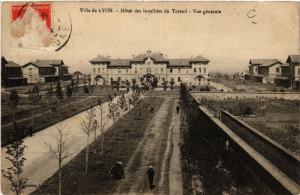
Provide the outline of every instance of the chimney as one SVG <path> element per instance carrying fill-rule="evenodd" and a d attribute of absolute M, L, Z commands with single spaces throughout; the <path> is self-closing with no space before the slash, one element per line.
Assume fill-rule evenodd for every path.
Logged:
<path fill-rule="evenodd" d="M 151 54 L 151 50 L 147 50 L 147 54 L 150 55 Z"/>

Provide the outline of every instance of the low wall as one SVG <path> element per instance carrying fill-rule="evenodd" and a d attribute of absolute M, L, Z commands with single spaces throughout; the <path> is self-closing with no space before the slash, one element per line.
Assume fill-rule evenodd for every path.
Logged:
<path fill-rule="evenodd" d="M 273 140 L 264 135 L 254 128 L 248 125 L 242 121 L 238 119 L 226 111 L 221 111 L 221 121 L 243 139 L 256 150 L 260 153 L 274 165 L 291 178 L 297 183 L 300 184 L 300 157 L 293 154 L 279 144 Z"/>
<path fill-rule="evenodd" d="M 252 137 L 252 139 L 243 139 L 243 137 L 247 137 L 246 129 L 240 125 L 235 124 L 235 126 L 231 125 L 229 127 L 222 122 L 217 118 L 216 118 L 209 112 L 204 107 L 200 106 L 199 111 L 200 118 L 199 122 L 206 123 L 207 126 L 213 127 L 213 134 L 218 133 L 230 141 L 230 144 L 238 154 L 243 162 L 245 162 L 260 178 L 264 183 L 268 185 L 271 190 L 278 194 L 300 194 L 300 186 L 287 175 L 294 175 L 293 177 L 298 178 L 297 174 L 292 174 L 291 170 L 297 167 L 298 171 L 298 163 L 293 164 L 293 160 L 289 159 L 294 157 L 288 157 L 273 148 L 267 150 L 272 154 L 261 154 L 260 150 L 265 151 L 262 149 L 256 149 L 262 147 L 258 144 L 256 147 L 256 142 L 263 142 L 265 141 L 259 141 L 261 138 Z M 280 170 L 277 166 L 273 165 L 273 162 L 266 158 L 267 155 L 276 156 L 278 155 L 277 160 L 280 164 L 284 162 L 288 162 L 291 167 L 285 167 L 285 170 L 288 174 Z M 222 113 L 225 121 L 229 124 L 229 120 L 233 120 L 226 113 Z M 255 147 L 251 146 L 253 141 Z M 251 141 L 249 145 L 247 141 Z"/>

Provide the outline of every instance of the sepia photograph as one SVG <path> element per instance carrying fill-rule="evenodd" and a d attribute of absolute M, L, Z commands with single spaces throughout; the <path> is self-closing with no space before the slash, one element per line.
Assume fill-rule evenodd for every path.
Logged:
<path fill-rule="evenodd" d="M 1 194 L 10 195 L 68 194 L 131 195 L 271 195 L 300 194 L 300 3 L 295 1 L 278 2 L 255 1 L 74 1 L 5 1 L 1 4 Z"/>

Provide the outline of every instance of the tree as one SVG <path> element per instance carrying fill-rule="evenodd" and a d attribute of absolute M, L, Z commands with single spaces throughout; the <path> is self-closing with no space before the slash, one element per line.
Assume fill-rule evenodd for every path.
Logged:
<path fill-rule="evenodd" d="M 60 116 L 60 100 L 63 99 L 63 95 L 64 97 L 60 83 L 60 81 L 58 81 L 57 84 L 55 94 L 57 98 L 58 108 L 58 113 Z"/>
<path fill-rule="evenodd" d="M 69 98 L 72 96 L 73 92 L 73 87 L 72 89 L 71 85 L 67 85 L 66 90 L 66 94 L 68 97 Z"/>
<path fill-rule="evenodd" d="M 48 147 L 49 152 L 51 156 L 50 157 L 58 161 L 58 169 L 59 179 L 58 194 L 61 195 L 62 193 L 62 167 L 63 161 L 67 158 L 71 156 L 71 153 L 67 150 L 69 150 L 68 135 L 69 135 L 67 131 L 60 125 L 58 125 L 56 129 L 55 141 L 54 145 L 47 143 L 46 144 Z"/>
<path fill-rule="evenodd" d="M 165 91 L 167 88 L 167 84 L 169 83 L 165 80 L 163 80 L 162 84 L 164 88 Z"/>
<path fill-rule="evenodd" d="M 104 153 L 104 132 L 103 117 L 103 110 L 102 105 L 102 101 L 99 97 L 98 102 L 98 104 L 100 108 L 100 130 L 102 135 L 101 144 L 101 155 L 105 154 Z"/>
<path fill-rule="evenodd" d="M 84 119 L 81 123 L 81 127 L 84 132 L 86 135 L 87 146 L 86 148 L 85 165 L 85 175 L 89 174 L 88 173 L 89 156 L 90 146 L 89 141 L 90 143 L 90 136 L 91 134 L 94 130 L 95 113 L 95 109 L 94 108 L 90 108 L 87 112 L 85 120 Z"/>
<path fill-rule="evenodd" d="M 175 84 L 174 79 L 175 78 L 171 78 L 170 84 L 171 86 L 171 90 L 173 90 L 173 85 Z"/>
<path fill-rule="evenodd" d="M 130 83 L 127 79 L 125 83 L 127 87 L 127 91 L 129 91 L 129 89 Z"/>
<path fill-rule="evenodd" d="M 14 192 L 17 195 L 21 194 L 26 188 L 31 187 L 35 187 L 35 185 L 28 184 L 28 178 L 23 177 L 24 165 L 25 160 L 24 153 L 26 147 L 23 143 L 23 141 L 21 138 L 20 132 L 16 130 L 15 132 L 15 136 L 17 137 L 16 141 L 6 147 L 7 151 L 6 152 L 8 156 L 4 157 L 11 163 L 11 167 L 7 168 L 7 170 L 1 170 L 3 177 L 7 179 L 10 183 L 10 190 Z"/>
<path fill-rule="evenodd" d="M 15 122 L 16 112 L 18 103 L 20 99 L 20 98 L 16 90 L 12 90 L 10 93 L 9 98 L 9 106 L 13 112 L 13 122 Z"/>
<path fill-rule="evenodd" d="M 118 103 L 110 102 L 108 105 L 108 112 L 107 114 L 108 118 L 113 120 L 113 123 L 115 123 L 115 121 L 120 115 L 120 113 Z"/>
<path fill-rule="evenodd" d="M 54 94 L 52 85 L 51 84 L 47 90 L 46 94 L 47 96 L 50 100 L 50 104 L 52 104 L 52 98 L 53 94 Z M 48 104 L 49 106 L 49 101 Z"/>
<path fill-rule="evenodd" d="M 85 87 L 84 85 L 83 90 L 85 94 L 85 95 L 89 94 L 89 89 L 86 85 Z"/>
<path fill-rule="evenodd" d="M 128 109 L 127 101 L 126 100 L 124 94 L 123 94 L 118 98 L 117 102 L 118 106 L 121 110 L 123 113 L 127 111 Z"/>
<path fill-rule="evenodd" d="M 132 80 L 132 84 L 133 90 L 136 86 L 136 84 L 137 82 L 135 78 L 133 78 Z M 142 77 L 141 76 L 141 78 L 142 78 Z"/>
<path fill-rule="evenodd" d="M 31 100 L 32 110 L 32 122 L 31 127 L 33 131 L 34 128 L 34 117 L 35 107 L 39 102 L 41 99 L 40 90 L 38 86 L 36 85 L 35 85 L 30 92 L 29 97 L 30 102 Z"/>

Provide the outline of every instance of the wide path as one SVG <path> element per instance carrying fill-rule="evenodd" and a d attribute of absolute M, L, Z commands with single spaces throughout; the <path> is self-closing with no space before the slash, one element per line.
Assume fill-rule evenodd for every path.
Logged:
<path fill-rule="evenodd" d="M 54 144 L 57 128 L 59 125 L 68 130 L 68 135 L 69 145 L 68 143 L 69 152 L 73 155 L 66 159 L 65 159 L 64 163 L 68 162 L 81 151 L 85 148 L 86 144 L 86 136 L 81 128 L 81 121 L 85 119 L 86 115 L 86 111 L 72 117 L 58 123 L 36 133 L 35 133 L 33 137 L 28 137 L 24 139 L 24 143 L 27 147 L 25 150 L 25 157 L 26 159 L 24 167 L 24 176 L 28 178 L 30 184 L 38 185 L 44 182 L 48 178 L 52 176 L 58 169 L 58 164 L 57 160 L 51 159 L 46 143 L 49 144 Z M 5 159 L 6 153 L 6 148 L 1 148 L 1 168 L 5 169 L 11 164 Z M 9 182 L 5 179 L 1 179 L 2 194 L 11 194 L 9 191 Z M 108 119 L 106 113 L 103 114 L 103 119 L 105 126 L 104 131 L 112 126 L 112 121 Z M 96 113 L 96 117 L 99 122 L 100 120 L 100 111 L 99 106 L 97 106 Z M 108 103 L 107 102 L 103 104 L 103 111 L 106 111 Z M 35 188 L 29 188 L 26 192 L 26 194 L 32 192 Z M 91 143 L 94 139 L 94 135 L 92 135 L 90 141 Z M 97 132 L 97 137 L 102 133 Z M 116 102 L 116 99 L 112 100 Z"/>
<path fill-rule="evenodd" d="M 121 180 L 114 194 L 167 194 L 178 195 L 182 194 L 182 180 L 180 160 L 179 141 L 179 124 L 180 126 L 179 114 L 175 114 L 176 99 L 172 98 L 164 98 L 164 101 L 160 108 L 155 112 L 152 120 L 148 126 L 143 137 L 138 146 L 131 156 L 129 161 L 126 165 L 125 170 L 125 179 Z M 150 191 L 146 173 L 149 165 L 153 166 L 155 170 L 154 184 L 156 186 L 152 191 Z"/>

